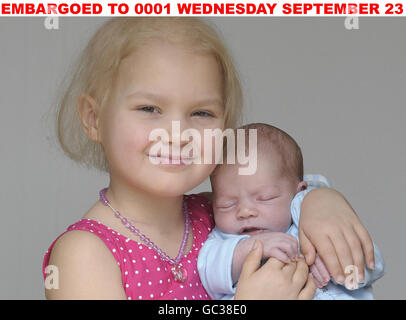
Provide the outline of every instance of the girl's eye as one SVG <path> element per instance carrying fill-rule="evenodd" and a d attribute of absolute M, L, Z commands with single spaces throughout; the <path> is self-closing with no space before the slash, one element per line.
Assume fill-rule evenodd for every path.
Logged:
<path fill-rule="evenodd" d="M 192 114 L 192 116 L 205 117 L 213 117 L 215 116 L 211 113 L 207 111 L 201 110 L 197 111 Z"/>
<path fill-rule="evenodd" d="M 159 111 L 157 107 L 151 106 L 143 106 L 136 109 L 142 111 L 149 113 L 159 113 Z"/>

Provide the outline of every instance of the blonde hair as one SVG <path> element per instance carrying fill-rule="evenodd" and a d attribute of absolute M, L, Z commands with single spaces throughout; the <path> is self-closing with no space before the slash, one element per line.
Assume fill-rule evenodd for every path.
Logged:
<path fill-rule="evenodd" d="M 172 17 L 160 18 L 133 17 L 129 18 L 113 18 L 106 22 L 91 39 L 73 69 L 70 82 L 58 106 L 56 123 L 58 139 L 63 151 L 72 159 L 78 162 L 108 172 L 108 165 L 101 144 L 90 140 L 84 132 L 77 110 L 78 99 L 83 93 L 91 96 L 101 109 L 106 106 L 112 93 L 120 64 L 122 60 L 144 44 L 152 40 L 163 40 L 185 45 L 194 50 L 212 54 L 218 62 L 222 72 L 224 81 L 223 87 L 224 93 L 225 128 L 235 128 L 239 123 L 241 119 L 243 99 L 240 81 L 231 57 L 215 29 L 198 18 L 176 18 Z"/>

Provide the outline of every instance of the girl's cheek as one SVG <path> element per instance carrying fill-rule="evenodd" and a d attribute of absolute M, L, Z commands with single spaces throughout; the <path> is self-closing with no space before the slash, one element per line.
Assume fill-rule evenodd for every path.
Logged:
<path fill-rule="evenodd" d="M 129 121 L 125 121 L 124 118 L 122 122 L 118 121 L 117 120 L 114 132 L 112 136 L 112 142 L 115 147 L 125 156 L 124 154 L 131 155 L 135 152 L 144 151 L 148 144 L 149 132 L 148 128 Z"/>

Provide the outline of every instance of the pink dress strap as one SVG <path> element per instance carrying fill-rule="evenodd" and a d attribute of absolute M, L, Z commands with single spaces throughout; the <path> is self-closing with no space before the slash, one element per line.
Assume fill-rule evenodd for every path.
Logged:
<path fill-rule="evenodd" d="M 185 199 L 189 213 L 193 237 L 193 245 L 189 252 L 182 257 L 180 263 L 186 270 L 188 275 L 186 283 L 181 283 L 174 281 L 170 270 L 172 265 L 167 261 L 162 260 L 156 252 L 145 244 L 130 239 L 120 234 L 116 231 L 95 220 L 83 219 L 73 224 L 52 243 L 45 255 L 43 262 L 43 273 L 44 281 L 47 275 L 46 268 L 49 263 L 50 254 L 56 241 L 67 232 L 74 230 L 79 230 L 90 232 L 99 237 L 108 248 L 114 257 L 121 271 L 122 284 L 128 300 L 137 299 L 210 299 L 200 281 L 197 269 L 197 260 L 198 254 L 214 225 L 212 208 L 207 199 L 200 195 L 185 195 Z"/>

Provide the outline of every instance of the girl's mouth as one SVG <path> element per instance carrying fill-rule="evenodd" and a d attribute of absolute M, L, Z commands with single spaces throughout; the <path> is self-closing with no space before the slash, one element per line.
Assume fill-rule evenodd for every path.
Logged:
<path fill-rule="evenodd" d="M 150 161 L 154 164 L 160 164 L 174 166 L 178 166 L 191 165 L 194 160 L 194 158 L 190 157 L 182 157 L 170 155 L 161 155 L 157 154 L 159 155 L 149 155 L 149 157 Z"/>

